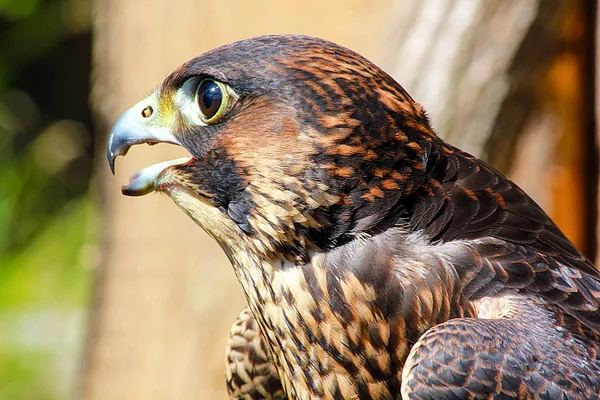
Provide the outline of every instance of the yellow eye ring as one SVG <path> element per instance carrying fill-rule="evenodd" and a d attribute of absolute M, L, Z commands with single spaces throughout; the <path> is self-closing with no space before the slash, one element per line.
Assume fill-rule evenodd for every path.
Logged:
<path fill-rule="evenodd" d="M 204 79 L 198 86 L 196 93 L 196 101 L 198 105 L 200 113 L 200 117 L 203 122 L 207 124 L 212 124 L 218 122 L 227 110 L 229 104 L 229 90 L 226 84 L 212 79 Z"/>

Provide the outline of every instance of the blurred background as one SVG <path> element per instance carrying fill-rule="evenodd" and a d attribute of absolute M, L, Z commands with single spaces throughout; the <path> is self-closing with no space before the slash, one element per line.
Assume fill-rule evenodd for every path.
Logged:
<path fill-rule="evenodd" d="M 597 1 L 587 0 L 381 0 L 281 1 L 201 0 L 0 0 L 0 400 L 127 399 L 225 399 L 224 347 L 230 325 L 244 306 L 244 297 L 221 250 L 169 200 L 159 195 L 136 198 L 122 197 L 119 188 L 137 169 L 183 154 L 169 145 L 134 147 L 128 157 L 117 160 L 117 177 L 111 176 L 105 158 L 105 143 L 108 131 L 120 113 L 151 92 L 168 72 L 191 57 L 224 43 L 266 33 L 304 33 L 329 39 L 358 51 L 393 75 L 428 111 L 438 133 L 455 144 L 487 160 L 514 179 L 543 206 L 580 249 L 598 262 L 598 135 L 596 129 Z"/>

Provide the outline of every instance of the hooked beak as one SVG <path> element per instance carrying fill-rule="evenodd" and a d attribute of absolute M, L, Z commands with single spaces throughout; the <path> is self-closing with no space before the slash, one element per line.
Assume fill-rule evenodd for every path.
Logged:
<path fill-rule="evenodd" d="M 140 102 L 124 113 L 117 121 L 113 127 L 108 138 L 107 153 L 108 162 L 113 175 L 115 171 L 115 160 L 117 156 L 124 156 L 133 145 L 145 143 L 151 145 L 159 143 L 168 143 L 181 145 L 177 139 L 160 119 L 155 93 Z M 147 194 L 153 191 L 162 172 L 170 166 L 185 163 L 193 158 L 181 158 L 156 164 L 146 168 L 131 177 L 129 185 L 122 186 L 122 193 L 131 196 L 139 196 Z"/>
<path fill-rule="evenodd" d="M 151 145 L 159 143 L 168 143 L 181 145 L 171 132 L 162 125 L 157 111 L 158 107 L 155 93 L 140 102 L 124 113 L 117 121 L 113 127 L 109 136 L 107 150 L 107 156 L 110 168 L 113 174 L 115 173 L 115 160 L 118 155 L 126 155 L 131 146 L 139 144 L 146 143 Z"/>

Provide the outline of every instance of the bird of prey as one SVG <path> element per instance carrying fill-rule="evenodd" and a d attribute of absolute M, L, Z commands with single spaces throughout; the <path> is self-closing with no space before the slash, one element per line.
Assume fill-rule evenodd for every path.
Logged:
<path fill-rule="evenodd" d="M 114 173 L 114 159 L 136 144 L 166 142 L 183 146 L 191 156 L 150 166 L 133 176 L 122 193 L 135 196 L 157 191 L 166 194 L 224 248 L 249 303 L 230 332 L 227 359 L 227 382 L 231 398 L 246 399 L 587 399 L 600 398 L 600 272 L 569 241 L 539 206 L 515 184 L 485 163 L 437 137 L 423 109 L 396 81 L 368 60 L 343 47 L 321 39 L 291 34 L 256 37 L 219 47 L 185 63 L 168 75 L 153 93 L 122 115 L 110 133 L 107 156 Z"/>

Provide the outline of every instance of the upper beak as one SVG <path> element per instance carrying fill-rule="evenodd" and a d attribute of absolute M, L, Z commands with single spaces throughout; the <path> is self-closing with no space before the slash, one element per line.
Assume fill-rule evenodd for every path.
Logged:
<path fill-rule="evenodd" d="M 159 117 L 158 106 L 155 95 L 153 94 L 140 102 L 124 113 L 117 121 L 113 127 L 108 138 L 107 155 L 109 165 L 113 174 L 115 173 L 115 160 L 117 156 L 126 154 L 132 145 L 144 143 L 150 144 L 163 143 L 181 144 L 179 142 L 168 128 L 162 125 Z"/>
<path fill-rule="evenodd" d="M 160 115 L 155 95 L 151 95 L 124 113 L 116 122 L 109 136 L 107 148 L 107 157 L 113 175 L 116 156 L 125 155 L 131 146 L 143 143 L 151 144 L 164 143 L 180 144 Z M 190 162 L 194 158 L 188 157 L 163 162 L 145 168 L 131 177 L 128 185 L 122 186 L 122 193 L 131 196 L 141 196 L 152 192 L 160 186 L 160 180 L 164 170 L 174 165 Z"/>

